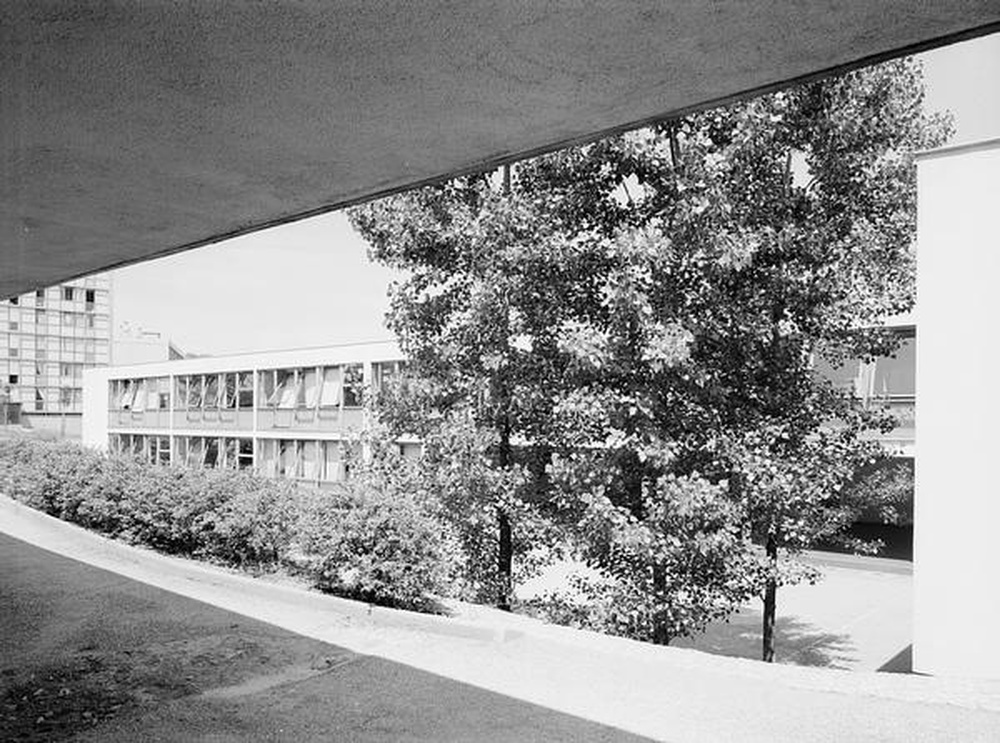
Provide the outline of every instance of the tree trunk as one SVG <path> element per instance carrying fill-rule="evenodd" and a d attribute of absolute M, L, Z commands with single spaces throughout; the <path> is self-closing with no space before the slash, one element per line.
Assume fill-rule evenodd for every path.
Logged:
<path fill-rule="evenodd" d="M 664 609 L 658 609 L 653 616 L 653 643 L 659 645 L 669 645 L 672 638 L 670 632 L 668 618 Z M 661 602 L 666 590 L 666 570 L 661 566 L 657 565 L 653 567 L 653 591 L 654 599 L 657 603 Z"/>
<path fill-rule="evenodd" d="M 511 611 L 511 602 L 513 590 L 512 577 L 513 546 L 512 539 L 512 529 L 508 513 L 502 507 L 498 509 L 498 527 L 499 537 L 497 570 L 498 582 L 497 608 L 506 611 Z M 500 436 L 498 463 L 501 470 L 506 471 L 512 463 L 510 439 L 511 434 L 510 411 L 510 399 L 505 379 L 501 384 L 501 395 L 502 415 L 499 432 Z M 510 164 L 504 164 L 502 168 L 504 196 L 509 196 L 511 189 Z"/>
<path fill-rule="evenodd" d="M 511 611 L 512 579 L 512 562 L 513 552 L 511 524 L 507 513 L 502 509 L 498 509 L 499 546 L 498 557 L 498 584 L 497 607 L 504 611 Z"/>
<path fill-rule="evenodd" d="M 774 661 L 774 631 L 776 612 L 776 599 L 777 581 L 776 577 L 777 563 L 777 543 L 773 535 L 769 535 L 766 544 L 766 554 L 768 558 L 769 573 L 766 584 L 763 602 L 763 626 L 762 659 L 769 663 Z"/>
<path fill-rule="evenodd" d="M 512 540 L 512 529 L 509 516 L 502 507 L 497 509 L 498 513 L 498 520 L 499 542 L 497 572 L 498 582 L 497 608 L 506 611 L 511 611 L 511 599 L 513 591 L 512 576 L 513 545 Z M 510 428 L 509 417 L 505 415 L 501 424 L 498 463 L 501 470 L 506 470 L 511 464 Z"/>

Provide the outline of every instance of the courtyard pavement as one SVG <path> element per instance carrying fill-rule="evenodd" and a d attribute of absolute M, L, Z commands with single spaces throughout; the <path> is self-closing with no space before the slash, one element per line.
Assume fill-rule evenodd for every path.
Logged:
<path fill-rule="evenodd" d="M 0 608 L 0 739 L 53 740 L 73 733 L 77 739 L 99 741 L 164 740 L 526 740 L 803 741 L 1000 741 L 1000 683 L 765 664 L 678 648 L 661 648 L 558 627 L 473 606 L 452 619 L 375 608 L 117 544 L 0 498 Z"/>

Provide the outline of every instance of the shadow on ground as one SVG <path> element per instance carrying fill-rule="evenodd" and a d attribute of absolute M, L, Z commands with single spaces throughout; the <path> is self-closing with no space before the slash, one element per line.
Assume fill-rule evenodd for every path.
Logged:
<path fill-rule="evenodd" d="M 777 617 L 775 625 L 775 650 L 776 662 L 807 666 L 849 669 L 854 658 L 855 647 L 848 635 L 825 632 L 808 623 L 792 617 Z M 753 659 L 760 659 L 762 651 L 762 630 L 760 613 L 752 610 L 743 610 L 730 618 L 729 622 L 714 622 L 704 634 L 691 638 L 682 638 L 671 643 L 677 647 L 693 648 L 720 655 Z"/>
<path fill-rule="evenodd" d="M 185 741 L 307 741 L 460 740 L 645 741 L 642 737 L 444 677 L 314 640 L 71 560 L 0 534 L 0 739 L 4 741 Z"/>
<path fill-rule="evenodd" d="M 912 643 L 903 649 L 887 661 L 877 669 L 879 672 L 908 674 L 913 673 L 912 666 Z"/>

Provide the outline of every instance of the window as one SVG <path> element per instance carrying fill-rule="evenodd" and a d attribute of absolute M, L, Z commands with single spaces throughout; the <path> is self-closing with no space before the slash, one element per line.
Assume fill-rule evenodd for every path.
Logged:
<path fill-rule="evenodd" d="M 10 384 L 17 384 L 19 380 L 19 376 L 16 374 L 9 374 L 8 376 L 8 380 Z"/>
<path fill-rule="evenodd" d="M 240 372 L 238 376 L 238 404 L 240 408 L 248 410 L 253 408 L 254 404 L 253 376 L 251 372 Z"/>
<path fill-rule="evenodd" d="M 188 409 L 200 409 L 202 401 L 202 387 L 203 381 L 201 376 L 196 375 L 189 378 L 188 395 Z"/>
<path fill-rule="evenodd" d="M 35 402 L 34 407 L 36 412 L 42 412 L 44 409 L 44 400 L 41 389 L 35 389 Z"/>
<path fill-rule="evenodd" d="M 187 455 L 186 464 L 193 466 L 204 466 L 204 461 L 205 448 L 204 444 L 205 440 L 201 437 L 189 437 L 187 440 Z"/>
<path fill-rule="evenodd" d="M 18 305 L 19 303 L 19 297 L 11 297 L 8 302 L 12 305 Z"/>
<path fill-rule="evenodd" d="M 911 397 L 915 394 L 915 342 L 912 338 L 903 341 L 899 347 L 894 357 L 883 357 L 876 360 L 874 367 L 874 375 L 872 387 L 872 393 L 876 398 Z"/>
<path fill-rule="evenodd" d="M 171 460 L 170 451 L 170 441 L 168 436 L 151 436 L 149 439 L 149 461 L 154 464 L 159 464 L 164 465 L 169 464 Z"/>
<path fill-rule="evenodd" d="M 242 438 L 238 440 L 237 469 L 251 469 L 254 464 L 254 453 L 253 440 L 249 438 Z"/>
<path fill-rule="evenodd" d="M 217 466 L 219 459 L 219 439 L 214 437 L 209 437 L 204 439 L 204 445 L 203 464 L 207 467 L 213 467 Z"/>
<path fill-rule="evenodd" d="M 45 304 L 45 289 L 40 289 L 35 292 L 35 300 L 36 307 L 43 307 Z"/>
<path fill-rule="evenodd" d="M 146 409 L 151 410 L 166 409 L 169 400 L 169 396 L 166 392 L 166 388 L 167 380 L 164 378 L 146 379 L 146 388 L 147 396 Z M 166 399 L 166 404 L 164 403 L 163 395 Z"/>
<path fill-rule="evenodd" d="M 46 360 L 47 356 L 47 350 L 44 348 L 37 348 L 36 351 L 36 359 L 41 361 Z"/>
<path fill-rule="evenodd" d="M 19 323 L 16 321 L 9 321 L 8 326 L 9 324 L 9 330 L 12 331 L 18 331 L 19 327 Z"/>
<path fill-rule="evenodd" d="M 238 469 L 238 459 L 237 455 L 238 447 L 238 443 L 237 439 L 231 438 L 223 438 L 223 456 L 220 465 L 227 468 L 234 469 Z"/>
<path fill-rule="evenodd" d="M 95 328 L 95 316 L 92 314 L 88 314 L 86 317 L 86 322 L 87 328 Z"/>
<path fill-rule="evenodd" d="M 381 362 L 373 364 L 372 370 L 373 374 L 373 386 L 380 392 L 384 392 L 390 389 L 397 384 L 404 371 L 405 366 L 405 362 L 390 361 L 388 362 Z"/>
<path fill-rule="evenodd" d="M 63 287 L 63 297 L 65 301 L 72 301 L 74 297 L 74 292 L 72 287 Z"/>
<path fill-rule="evenodd" d="M 66 387 L 60 387 L 60 393 L 59 402 L 61 407 L 69 407 L 72 403 L 72 388 Z"/>
<path fill-rule="evenodd" d="M 19 354 L 19 349 L 15 348 L 9 348 L 9 357 L 12 358 L 17 358 Z"/>
<path fill-rule="evenodd" d="M 35 324 L 40 325 L 45 324 L 46 315 L 44 309 L 36 309 L 34 314 L 35 318 Z"/>
<path fill-rule="evenodd" d="M 220 408 L 231 410 L 237 408 L 237 374 L 231 372 L 222 374 L 223 382 L 222 398 Z"/>
<path fill-rule="evenodd" d="M 340 404 L 340 367 L 324 367 L 321 388 L 319 399 L 320 406 L 324 408 L 338 408 Z"/>
<path fill-rule="evenodd" d="M 92 305 L 95 301 L 95 291 L 91 289 L 87 289 L 89 290 L 85 290 L 85 302 Z"/>
<path fill-rule="evenodd" d="M 317 369 L 313 368 L 309 368 L 300 371 L 301 379 L 299 386 L 298 393 L 297 406 L 303 408 L 314 409 L 317 405 L 319 393 L 319 389 Z"/>
<path fill-rule="evenodd" d="M 186 409 L 188 400 L 188 376 L 179 376 L 175 378 L 174 410 L 181 410 Z"/>
<path fill-rule="evenodd" d="M 131 410 L 133 405 L 134 399 L 136 394 L 137 386 L 133 380 L 121 380 L 122 387 L 120 401 L 120 410 Z"/>
<path fill-rule="evenodd" d="M 274 394 L 275 386 L 275 373 L 273 370 L 259 371 L 259 382 L 261 394 L 260 399 L 261 407 L 273 405 L 271 400 Z"/>
<path fill-rule="evenodd" d="M 315 481 L 320 479 L 320 470 L 322 462 L 320 458 L 319 446 L 321 442 L 315 441 L 304 441 L 300 443 L 300 467 L 299 476 L 309 480 Z"/>
<path fill-rule="evenodd" d="M 323 467 L 320 478 L 329 481 L 339 481 L 343 479 L 343 475 L 341 471 L 341 443 L 338 441 L 328 441 L 322 442 L 323 450 Z"/>
<path fill-rule="evenodd" d="M 257 469 L 264 475 L 270 477 L 276 477 L 278 473 L 278 442 L 272 439 L 261 439 L 258 444 L 258 450 Z"/>
<path fill-rule="evenodd" d="M 219 376 L 215 374 L 205 376 L 204 396 L 203 405 L 205 409 L 215 409 L 219 407 Z"/>
<path fill-rule="evenodd" d="M 361 364 L 352 364 L 344 367 L 343 378 L 343 401 L 344 407 L 361 407 L 363 396 L 363 368 Z"/>
<path fill-rule="evenodd" d="M 279 443 L 279 449 L 276 473 L 279 476 L 290 478 L 295 476 L 297 467 L 296 442 L 292 440 L 281 440 Z"/>
<path fill-rule="evenodd" d="M 294 408 L 297 395 L 297 391 L 296 374 L 294 370 L 283 369 L 285 370 L 277 370 L 274 375 L 274 388 L 272 393 L 267 399 L 268 406 L 286 409 Z"/>

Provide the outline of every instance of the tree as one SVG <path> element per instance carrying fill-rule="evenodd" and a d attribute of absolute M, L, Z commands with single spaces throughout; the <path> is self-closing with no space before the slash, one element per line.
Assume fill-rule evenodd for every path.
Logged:
<path fill-rule="evenodd" d="M 913 60 L 899 60 L 742 102 L 532 161 L 518 173 L 524 189 L 551 199 L 551 220 L 613 262 L 601 275 L 612 278 L 599 294 L 624 298 L 625 312 L 613 301 L 582 312 L 578 335 L 594 341 L 591 387 L 623 390 L 622 379 L 632 385 L 632 394 L 620 394 L 613 407 L 657 427 L 672 458 L 668 468 L 679 475 L 698 472 L 727 487 L 733 502 L 740 504 L 745 536 L 763 548 L 764 659 L 772 660 L 777 585 L 804 573 L 780 570 L 779 551 L 791 553 L 838 536 L 864 505 L 845 484 L 880 452 L 870 434 L 892 427 L 892 420 L 815 375 L 813 360 L 819 355 L 835 364 L 849 358 L 868 359 L 893 352 L 897 339 L 877 327 L 885 317 L 911 309 L 913 298 L 915 180 L 911 152 L 943 143 L 948 122 L 923 112 L 920 68 Z M 686 359 L 623 377 L 647 361 L 656 327 L 688 338 Z"/>
<path fill-rule="evenodd" d="M 368 239 L 374 259 L 407 272 L 408 277 L 394 287 L 388 321 L 409 360 L 411 373 L 429 382 L 425 390 L 432 399 L 432 407 L 444 413 L 458 409 L 469 412 L 476 426 L 492 434 L 490 462 L 505 482 L 518 467 L 516 443 L 530 441 L 536 447 L 545 445 L 545 422 L 553 404 L 545 390 L 560 377 L 552 328 L 558 325 L 551 315 L 560 302 L 553 292 L 572 286 L 571 277 L 549 282 L 555 264 L 549 251 L 555 236 L 537 216 L 534 203 L 511 191 L 503 180 L 473 176 L 403 194 L 350 211 L 351 223 Z M 498 607 L 510 609 L 515 538 L 512 532 L 509 500 L 497 493 L 494 503 L 497 527 L 496 578 Z"/>
<path fill-rule="evenodd" d="M 685 529 L 657 515 L 702 479 L 726 491 L 744 545 L 754 545 L 760 560 L 728 560 L 744 576 L 721 584 L 737 586 L 756 580 L 764 602 L 764 658 L 772 660 L 777 587 L 807 574 L 778 558 L 838 536 L 864 504 L 847 484 L 856 470 L 880 454 L 870 435 L 893 425 L 891 419 L 814 374 L 817 355 L 836 365 L 849 358 L 868 359 L 894 351 L 895 337 L 877 328 L 884 318 L 913 306 L 915 186 L 911 152 L 942 143 L 948 123 L 923 112 L 920 67 L 913 60 L 896 61 L 711 110 L 522 163 L 506 188 L 484 176 L 466 178 L 364 207 L 351 215 L 377 259 L 411 273 L 395 290 L 389 322 L 418 371 L 439 383 L 442 401 L 471 402 L 477 422 L 497 432 L 497 466 L 511 467 L 514 440 L 555 451 L 592 453 L 574 460 L 583 469 L 555 484 L 563 497 L 593 503 L 597 494 L 649 534 Z M 621 562 L 614 538 L 587 553 L 613 575 Z M 645 563 L 651 589 L 662 597 L 670 559 Z M 659 486 L 668 475 L 686 482 L 683 488 Z M 600 481 L 584 476 L 597 465 L 608 476 Z M 695 571 L 690 578 L 710 582 L 720 576 Z M 501 537 L 506 516 L 498 509 Z M 669 635 L 665 624 L 653 636 Z"/>

